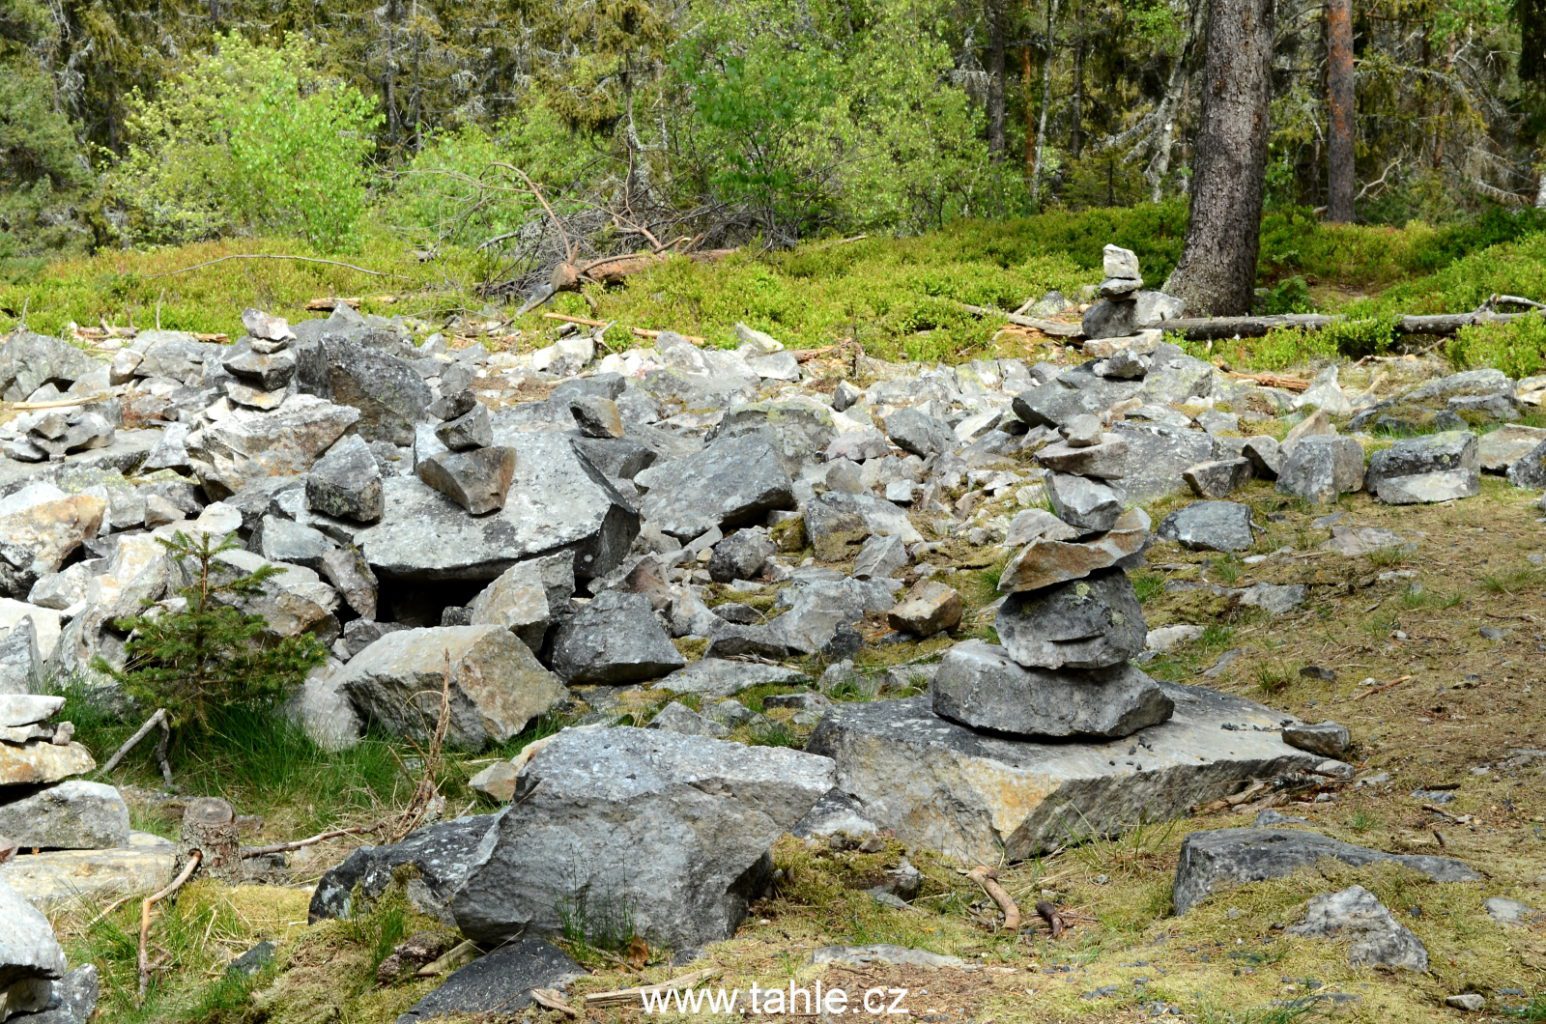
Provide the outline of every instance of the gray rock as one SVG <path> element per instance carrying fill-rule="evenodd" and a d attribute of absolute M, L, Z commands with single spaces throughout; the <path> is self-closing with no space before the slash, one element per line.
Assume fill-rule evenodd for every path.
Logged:
<path fill-rule="evenodd" d="M 97 766 L 87 749 L 79 743 L 57 745 L 48 740 L 33 739 L 20 744 L 0 742 L 0 787 L 40 785 L 52 783 L 92 771 Z"/>
<path fill-rule="evenodd" d="M 37 630 L 32 617 L 22 619 L 0 635 L 0 694 L 30 694 L 44 678 L 44 659 L 38 643 Z"/>
<path fill-rule="evenodd" d="M 1218 890 L 1252 882 L 1285 877 L 1326 857 L 1356 867 L 1390 861 L 1408 867 L 1438 882 L 1478 882 L 1481 876 L 1464 863 L 1450 858 L 1421 855 L 1394 855 L 1345 843 L 1317 833 L 1298 830 L 1233 828 L 1190 833 L 1183 842 L 1173 888 L 1173 900 L 1176 914 L 1184 913 Z"/>
<path fill-rule="evenodd" d="M 1124 666 L 1092 672 L 1055 672 L 1024 668 L 1014 662 L 1003 648 L 973 640 L 953 647 L 943 658 L 931 684 L 932 707 L 936 714 L 976 729 L 1032 738 L 1121 737 L 1167 720 L 1173 711 L 1173 702 L 1154 681 L 1135 668 Z"/>
<path fill-rule="evenodd" d="M 578 453 L 568 437 L 559 433 L 535 432 L 502 438 L 516 449 L 516 470 L 504 507 L 492 515 L 470 518 L 462 508 L 411 476 L 387 478 L 384 485 L 386 510 L 380 523 L 355 533 L 355 541 L 374 570 L 382 576 L 407 579 L 491 580 L 520 560 L 565 549 L 575 552 L 575 575 L 583 581 L 605 574 L 621 563 L 639 529 L 638 514 L 609 481 Z"/>
<path fill-rule="evenodd" d="M 494 442 L 492 422 L 487 408 L 478 403 L 465 413 L 443 422 L 434 428 L 435 437 L 452 452 L 464 452 L 492 446 Z"/>
<path fill-rule="evenodd" d="M 652 729 L 661 729 L 683 735 L 721 739 L 729 735 L 730 730 L 727 726 L 694 711 L 677 701 L 673 701 L 664 706 L 650 721 L 646 727 Z"/>
<path fill-rule="evenodd" d="M 16 597 L 25 596 L 40 577 L 59 571 L 65 562 L 87 541 L 95 537 L 102 525 L 108 504 L 102 498 L 83 494 L 67 495 L 51 484 L 39 481 L 0 499 L 0 594 Z"/>
<path fill-rule="evenodd" d="M 535 652 L 540 651 L 555 612 L 566 607 L 574 591 L 574 557 L 569 551 L 519 562 L 491 582 L 469 605 L 470 623 L 474 625 L 495 624 L 509 629 Z"/>
<path fill-rule="evenodd" d="M 1082 332 L 1087 339 L 1100 339 L 1129 336 L 1136 332 L 1138 324 L 1136 304 L 1132 301 L 1107 297 L 1093 303 L 1085 313 L 1082 320 Z M 1136 279 L 1129 290 L 1136 290 L 1143 283 Z"/>
<path fill-rule="evenodd" d="M 777 548 L 765 529 L 758 527 L 748 527 L 736 531 L 714 546 L 708 569 L 711 579 L 720 583 L 752 579 L 760 574 L 767 562 L 776 552 Z"/>
<path fill-rule="evenodd" d="M 654 614 L 646 596 L 620 591 L 605 591 L 576 613 L 561 623 L 555 633 L 551 663 L 555 671 L 569 683 L 631 684 L 656 679 L 684 666 L 685 661 Z"/>
<path fill-rule="evenodd" d="M 284 388 L 295 375 L 296 363 L 294 355 L 286 350 L 273 353 L 261 353 L 248 346 L 237 344 L 221 361 L 226 370 L 235 378 L 251 387 L 265 391 L 272 391 Z"/>
<path fill-rule="evenodd" d="M 54 980 L 62 977 L 66 969 L 66 960 L 47 918 L 28 903 L 4 881 L 0 881 L 0 920 L 5 920 L 5 927 L 0 930 L 0 1021 L 16 1014 L 46 1009 L 50 1000 Z"/>
<path fill-rule="evenodd" d="M 926 458 L 953 449 L 957 443 L 954 433 L 946 423 L 925 413 L 919 409 L 910 407 L 899 410 L 884 419 L 886 432 L 892 442 L 905 451 Z"/>
<path fill-rule="evenodd" d="M 836 705 L 813 733 L 807 749 L 837 760 L 839 789 L 857 799 L 861 814 L 910 845 L 934 849 L 961 863 L 986 863 L 1021 860 L 1075 839 L 1119 834 L 1139 821 L 1151 822 L 1186 815 L 1193 806 L 1230 795 L 1257 778 L 1265 780 L 1322 765 L 1325 759 L 1286 746 L 1277 734 L 1283 715 L 1251 702 L 1205 689 L 1159 684 L 1175 706 L 1171 720 L 1144 730 L 1142 746 L 1130 739 L 1038 742 L 989 736 L 936 716 L 929 697 Z"/>
<path fill-rule="evenodd" d="M 18 727 L 44 722 L 51 718 L 63 707 L 65 700 L 63 696 L 23 694 L 0 694 L 0 727 Z"/>
<path fill-rule="evenodd" d="M 127 845 L 130 830 L 128 808 L 116 788 L 104 784 L 74 779 L 39 788 L 0 790 L 0 836 L 20 846 L 47 849 L 99 849 Z"/>
<path fill-rule="evenodd" d="M 1165 321 L 1182 317 L 1186 309 L 1184 301 L 1178 297 L 1156 290 L 1142 290 L 1135 295 L 1135 326 L 1139 329 L 1153 328 Z"/>
<path fill-rule="evenodd" d="M 1392 531 L 1376 527 L 1361 527 L 1346 525 L 1334 525 L 1332 529 L 1332 536 L 1321 545 L 1322 549 L 1350 557 L 1360 557 L 1375 551 L 1400 551 L 1410 553 L 1416 546 L 1402 536 Z"/>
<path fill-rule="evenodd" d="M 935 969 L 940 968 L 965 968 L 969 964 L 961 958 L 890 944 L 874 944 L 862 946 L 829 946 L 816 949 L 810 956 L 810 963 L 817 965 L 835 965 L 857 968 L 865 968 L 881 965 Z"/>
<path fill-rule="evenodd" d="M 1507 468 L 1507 480 L 1516 487 L 1534 489 L 1546 489 L 1546 440 L 1541 443 L 1520 457 Z"/>
<path fill-rule="evenodd" d="M 891 628 L 922 637 L 928 637 L 944 631 L 955 629 L 961 622 L 964 607 L 961 595 L 954 589 L 944 584 L 924 579 L 914 586 L 903 599 L 888 612 L 888 622 Z"/>
<path fill-rule="evenodd" d="M 833 766 L 827 759 L 783 748 L 754 747 L 654 730 L 620 728 L 589 732 L 570 730 L 560 733 L 529 762 L 512 805 L 499 814 L 451 905 L 462 934 L 480 942 L 501 942 L 523 934 L 555 934 L 568 916 L 600 922 L 627 914 L 634 932 L 652 943 L 686 949 L 730 936 L 769 875 L 768 847 L 832 788 Z"/>
<path fill-rule="evenodd" d="M 330 752 L 353 748 L 364 736 L 364 723 L 341 686 L 342 678 L 337 662 L 331 662 L 312 671 L 286 703 L 285 711 L 290 720 L 296 723 L 319 748 Z"/>
<path fill-rule="evenodd" d="M 999 590 L 1007 593 L 1039 590 L 1061 583 L 1084 578 L 1095 572 L 1114 567 L 1127 567 L 1138 562 L 1149 539 L 1149 518 L 1141 509 L 1133 507 L 1120 516 L 1110 532 L 1079 542 L 1067 542 L 1044 538 L 1033 541 L 1010 559 L 1000 576 Z"/>
<path fill-rule="evenodd" d="M 874 835 L 878 830 L 874 823 L 864 818 L 855 799 L 835 787 L 820 799 L 790 830 L 792 835 L 803 838 L 845 835 L 853 837 Z"/>
<path fill-rule="evenodd" d="M 1075 444 L 1071 441 L 1050 444 L 1037 451 L 1035 458 L 1044 466 L 1056 472 L 1069 473 L 1106 480 L 1120 479 L 1127 470 L 1128 442 L 1118 434 L 1105 432 L 1096 445 Z M 1075 416 L 1070 421 L 1078 420 L 1082 416 Z"/>
<path fill-rule="evenodd" d="M 568 696 L 561 682 L 539 664 L 529 648 L 503 626 L 483 625 L 408 629 L 388 633 L 355 656 L 339 672 L 339 685 L 366 719 L 393 733 L 426 740 L 432 732 L 438 715 L 442 685 L 449 664 L 451 692 L 448 744 L 474 750 L 509 739 L 523 730 L 531 720 L 553 708 Z"/>
<path fill-rule="evenodd" d="M 1176 541 L 1189 550 L 1240 551 L 1249 549 L 1254 543 L 1251 507 L 1240 503 L 1223 501 L 1205 501 L 1194 503 L 1167 515 L 1155 532 L 1160 537 Z"/>
<path fill-rule="evenodd" d="M 1364 463 L 1362 449 L 1356 440 L 1343 436 L 1316 435 L 1301 438 L 1288 448 L 1280 468 L 1276 486 L 1278 490 L 1318 504 L 1330 503 L 1342 494 L 1356 491 L 1362 488 L 1364 480 Z"/>
<path fill-rule="evenodd" d="M 4 338 L 0 350 L 0 397 L 7 401 L 23 401 L 46 384 L 54 384 L 64 388 L 95 371 L 100 364 L 82 350 L 59 339 L 20 329 Z"/>
<path fill-rule="evenodd" d="M 189 435 L 186 442 L 190 463 L 202 482 L 219 498 L 271 477 L 304 475 L 322 453 L 359 420 L 359 411 L 305 394 L 294 394 L 271 412 L 239 408 Z"/>
<path fill-rule="evenodd" d="M 1333 722 L 1323 722 L 1317 724 L 1293 723 L 1284 726 L 1282 733 L 1284 741 L 1290 745 L 1325 757 L 1339 759 L 1346 754 L 1351 745 L 1351 734 L 1346 726 Z"/>
<path fill-rule="evenodd" d="M 1518 460 L 1546 441 L 1546 428 L 1542 428 L 1519 425 L 1508 425 L 1482 434 L 1478 441 L 1478 457 L 1482 471 L 1490 473 L 1504 473 Z"/>
<path fill-rule="evenodd" d="M 377 522 L 384 510 L 382 476 L 378 464 L 367 443 L 358 435 L 348 435 L 334 444 L 311 469 L 306 478 L 306 500 L 309 508 L 324 515 L 365 523 Z"/>
<path fill-rule="evenodd" d="M 792 484 L 767 433 L 754 432 L 719 438 L 697 453 L 654 465 L 636 475 L 635 482 L 647 491 L 640 507 L 645 520 L 670 535 L 683 539 L 693 538 L 716 526 L 722 530 L 759 523 L 769 511 L 796 507 Z"/>
<path fill-rule="evenodd" d="M 452 500 L 475 516 L 497 511 L 503 507 L 515 476 L 517 456 L 514 449 L 500 445 L 459 452 L 448 451 L 436 453 L 415 461 L 415 472 L 424 483 Z"/>
<path fill-rule="evenodd" d="M 492 1015 L 507 1016 L 515 1014 L 532 1003 L 532 989 L 559 989 L 587 972 L 559 949 L 539 939 L 523 938 L 480 957 L 449 975 L 444 982 L 397 1018 L 397 1024 L 413 1024 L 451 1015 L 481 1017 Z"/>
<path fill-rule="evenodd" d="M 1142 387 L 1138 382 L 1109 380 L 1096 376 L 1092 371 L 1075 368 L 1063 372 L 1053 379 L 1019 394 L 1011 402 L 1016 415 L 1027 424 L 1059 427 L 1079 415 L 1103 413 L 1113 405 L 1137 394 Z M 1110 303 L 1097 303 L 1094 308 Z M 1087 324 L 1091 314 L 1086 314 Z"/>
<path fill-rule="evenodd" d="M 1122 511 L 1121 500 L 1115 491 L 1101 482 L 1079 476 L 1053 473 L 1045 479 L 1044 486 L 1054 514 L 1059 518 L 1084 534 L 1103 533 L 1112 529 Z"/>
<path fill-rule="evenodd" d="M 906 567 L 910 561 L 905 545 L 899 536 L 872 536 L 864 542 L 855 558 L 852 575 L 860 579 L 883 578 L 892 577 Z"/>
<path fill-rule="evenodd" d="M 1207 499 L 1218 499 L 1226 497 L 1249 482 L 1253 475 L 1252 462 L 1245 457 L 1214 460 L 1193 465 L 1182 472 L 1183 478 L 1196 496 Z"/>
<path fill-rule="evenodd" d="M 1546 914 L 1520 901 L 1503 897 L 1492 897 L 1485 900 L 1484 907 L 1488 915 L 1497 923 L 1510 927 L 1528 927 L 1546 919 Z"/>
<path fill-rule="evenodd" d="M 1131 250 L 1108 243 L 1103 249 L 1103 275 L 1108 278 L 1141 278 L 1138 256 Z"/>
<path fill-rule="evenodd" d="M 595 438 L 621 438 L 624 434 L 624 427 L 619 409 L 615 401 L 602 395 L 579 395 L 569 401 L 569 408 L 577 426 L 584 436 Z"/>
<path fill-rule="evenodd" d="M 1289 584 L 1285 585 L 1265 583 L 1258 583 L 1235 592 L 1235 599 L 1240 606 L 1260 608 L 1274 616 L 1286 614 L 1302 606 L 1308 598 L 1308 590 L 1303 584 Z"/>
<path fill-rule="evenodd" d="M 699 695 L 705 697 L 731 697 L 744 690 L 766 684 L 808 684 L 807 676 L 795 670 L 756 662 L 743 662 L 711 657 L 706 657 L 660 679 L 654 684 L 656 689 L 682 694 Z"/>
<path fill-rule="evenodd" d="M 1428 967 L 1428 952 L 1414 934 L 1398 922 L 1387 908 L 1367 889 L 1356 885 L 1340 891 L 1315 897 L 1308 903 L 1304 919 L 1286 929 L 1288 934 L 1304 937 L 1348 939 L 1347 958 L 1350 965 L 1391 967 L 1425 973 Z"/>
<path fill-rule="evenodd" d="M 1457 1009 L 1467 1012 L 1479 1012 L 1485 1009 L 1486 1003 L 1485 997 L 1477 993 L 1463 993 L 1450 995 L 1445 998 L 1445 1005 Z"/>
<path fill-rule="evenodd" d="M 411 904 L 422 913 L 448 923 L 452 920 L 448 904 L 454 892 L 466 876 L 495 820 L 493 815 L 474 815 L 431 824 L 415 830 L 399 843 L 362 846 L 351 852 L 345 860 L 325 873 L 319 881 L 309 904 L 309 922 L 335 918 L 348 919 L 358 911 L 366 911 L 389 887 L 403 868 L 409 868 L 406 892 Z"/>
<path fill-rule="evenodd" d="M 100 995 L 100 976 L 94 964 L 84 964 L 68 971 L 63 977 L 53 983 L 51 995 L 46 1009 L 16 1018 L 24 1024 L 87 1024 L 95 1011 Z"/>
<path fill-rule="evenodd" d="M 1121 570 L 1108 570 L 1038 591 L 1013 593 L 1002 603 L 995 624 L 999 639 L 1012 658 L 1022 666 L 1049 669 L 1071 668 L 1082 669 L 1103 668 L 1123 663 L 1143 651 L 1148 631 L 1133 586 Z"/>
<path fill-rule="evenodd" d="M 434 396 L 418 371 L 403 356 L 412 356 L 412 347 L 391 331 L 377 331 L 363 324 L 345 324 L 336 314 L 325 321 L 307 321 L 294 326 L 299 340 L 291 346 L 297 357 L 297 382 L 302 391 L 359 410 L 357 429 L 366 439 L 405 445 L 413 442 L 416 422 L 422 418 Z"/>
<path fill-rule="evenodd" d="M 321 569 L 324 556 L 334 547 L 333 542 L 319 530 L 276 515 L 264 515 L 254 528 L 248 543 L 248 549 L 270 562 L 281 562 L 299 565 L 316 572 Z"/>
<path fill-rule="evenodd" d="M 1379 500 L 1388 504 L 1411 504 L 1440 502 L 1475 496 L 1480 490 L 1480 464 L 1478 438 L 1466 431 L 1453 431 L 1445 433 L 1401 440 L 1391 447 L 1377 452 L 1371 457 L 1364 484 Z"/>
<path fill-rule="evenodd" d="M 1277 478 L 1282 462 L 1282 455 L 1278 441 L 1270 436 L 1262 435 L 1249 438 L 1242 444 L 1241 455 L 1251 463 L 1254 474 L 1264 479 L 1273 480 Z"/>

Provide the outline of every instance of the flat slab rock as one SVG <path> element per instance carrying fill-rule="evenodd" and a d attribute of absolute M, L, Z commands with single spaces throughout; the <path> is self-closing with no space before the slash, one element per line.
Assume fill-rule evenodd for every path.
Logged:
<path fill-rule="evenodd" d="M 806 749 L 836 760 L 839 789 L 855 797 L 864 816 L 908 843 L 933 848 L 963 863 L 997 863 L 1002 858 L 1020 860 L 1092 833 L 1117 834 L 1136 823 L 1183 816 L 1191 806 L 1231 794 L 1248 782 L 1321 766 L 1326 759 L 1288 746 L 1280 737 L 1281 726 L 1294 719 L 1255 703 L 1206 688 L 1159 684 L 1174 706 L 1172 719 L 1124 739 L 1075 743 L 1027 741 L 984 736 L 933 714 L 928 697 L 839 706 L 818 725 Z"/>
<path fill-rule="evenodd" d="M 102 783 L 74 779 L 40 788 L 22 787 L 0 789 L 0 835 L 22 847 L 49 849 L 102 849 L 125 845 L 129 839 L 130 821 L 128 807 L 116 788 Z"/>
<path fill-rule="evenodd" d="M 172 880 L 176 869 L 176 848 L 171 842 L 153 834 L 133 832 L 126 846 L 99 850 L 66 850 L 20 855 L 0 865 L 0 882 L 7 883 L 35 906 L 44 909 L 74 904 L 79 902 L 104 904 L 121 895 L 148 893 L 161 889 Z"/>
<path fill-rule="evenodd" d="M 1356 867 L 1379 862 L 1395 862 L 1417 871 L 1438 882 L 1460 882 L 1479 881 L 1481 876 L 1463 862 L 1448 857 L 1391 854 L 1350 844 L 1310 831 L 1255 828 L 1237 828 L 1195 832 L 1187 836 L 1182 845 L 1173 888 L 1173 901 L 1176 914 L 1183 914 L 1213 893 L 1247 883 L 1285 877 L 1301 869 L 1312 867 L 1324 857 Z"/>
<path fill-rule="evenodd" d="M 397 1024 L 411 1024 L 451 1015 L 512 1015 L 532 1003 L 531 990 L 559 988 L 588 973 L 561 950 L 539 939 L 525 938 L 487 954 L 452 973 L 442 984 L 397 1018 Z"/>

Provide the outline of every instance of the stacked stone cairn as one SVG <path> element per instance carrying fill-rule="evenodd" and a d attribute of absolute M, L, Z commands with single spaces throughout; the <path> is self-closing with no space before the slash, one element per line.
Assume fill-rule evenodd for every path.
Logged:
<path fill-rule="evenodd" d="M 431 406 L 430 412 L 442 421 L 431 430 L 420 424 L 415 437 L 415 472 L 421 481 L 457 503 L 473 515 L 482 515 L 502 509 L 514 476 L 517 456 L 513 447 L 494 444 L 492 420 L 487 410 L 469 389 L 443 396 Z"/>
<path fill-rule="evenodd" d="M 19 849 L 78 850 L 106 849 L 128 845 L 130 825 L 127 806 L 115 787 L 76 778 L 97 767 L 87 748 L 73 741 L 73 723 L 50 724 L 64 702 L 63 697 L 27 694 L 0 694 L 0 846 Z"/>
<path fill-rule="evenodd" d="M 227 398 L 236 405 L 266 411 L 277 409 L 291 392 L 296 370 L 296 358 L 289 345 L 297 338 L 286 320 L 249 308 L 242 315 L 243 326 L 249 334 L 237 342 L 221 362 L 232 378 L 225 386 Z"/>
<path fill-rule="evenodd" d="M 1118 495 L 1103 481 L 1052 472 L 1044 483 L 1054 512 L 1065 527 L 1032 540 L 1005 568 L 999 588 L 1007 592 L 995 622 L 1000 646 L 974 641 L 955 646 L 943 659 L 931 691 L 934 713 L 979 731 L 1028 739 L 1119 738 L 1170 719 L 1174 704 L 1155 681 L 1128 662 L 1145 648 L 1147 629 L 1135 591 L 1124 570 L 1142 558 L 1150 521 L 1140 508 L 1123 511 Z"/>

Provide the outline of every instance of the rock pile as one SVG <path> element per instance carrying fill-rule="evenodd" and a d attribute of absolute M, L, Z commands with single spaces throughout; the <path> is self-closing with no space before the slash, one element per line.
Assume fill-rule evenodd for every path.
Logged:
<path fill-rule="evenodd" d="M 1084 315 L 1082 327 L 1085 338 L 1095 340 L 1129 336 L 1160 321 L 1180 316 L 1184 308 L 1179 299 L 1158 291 L 1141 291 L 1144 283 L 1136 254 L 1130 250 L 1107 244 L 1103 251 L 1104 278 L 1098 287 L 1100 300 L 1092 304 Z"/>
<path fill-rule="evenodd" d="M 277 409 L 292 392 L 297 360 L 289 347 L 297 338 L 285 319 L 271 316 L 254 309 L 243 312 L 242 321 L 249 335 L 238 341 L 222 359 L 221 364 L 229 374 L 224 390 L 229 401 L 239 406 L 266 411 Z"/>
<path fill-rule="evenodd" d="M 488 411 L 468 389 L 442 398 L 430 410 L 443 420 L 429 432 L 422 424 L 415 435 L 414 450 L 415 472 L 421 481 L 452 500 L 473 515 L 483 515 L 503 508 L 516 471 L 516 452 L 514 448 L 495 444 L 492 424 Z"/>
<path fill-rule="evenodd" d="M 115 787 L 74 778 L 93 770 L 97 765 L 86 748 L 72 741 L 73 726 L 67 722 L 56 726 L 48 723 L 63 705 L 63 697 L 16 694 L 0 696 L 0 839 L 20 848 L 56 850 L 98 850 L 126 845 L 129 839 L 129 812 Z"/>
<path fill-rule="evenodd" d="M 23 462 L 38 462 L 62 458 L 67 455 L 111 445 L 115 432 L 112 423 L 100 413 L 84 408 L 68 408 L 34 412 L 21 417 L 9 427 L 11 435 L 0 446 L 7 457 Z"/>

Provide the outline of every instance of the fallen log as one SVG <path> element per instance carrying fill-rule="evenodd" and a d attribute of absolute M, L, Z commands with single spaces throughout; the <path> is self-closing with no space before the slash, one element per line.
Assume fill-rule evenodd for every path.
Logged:
<path fill-rule="evenodd" d="M 629 276 L 659 265 L 674 255 L 681 255 L 698 262 L 712 262 L 726 257 L 736 250 L 732 248 L 710 249 L 681 253 L 669 248 L 660 251 L 628 254 L 597 259 L 581 263 L 569 259 L 555 266 L 548 283 L 553 292 L 578 291 L 584 283 L 597 283 L 607 286 L 620 284 Z"/>
<path fill-rule="evenodd" d="M 1294 329 L 1318 331 L 1351 318 L 1342 314 L 1281 314 L 1260 316 L 1183 318 L 1161 321 L 1153 326 L 1164 332 L 1178 334 L 1191 341 L 1208 341 L 1260 337 L 1276 329 Z M 1403 336 L 1451 336 L 1464 327 L 1492 323 L 1502 324 L 1541 314 L 1533 311 L 1521 313 L 1499 313 L 1485 307 L 1468 313 L 1425 315 L 1405 315 L 1395 320 L 1392 326 L 1395 334 Z"/>

